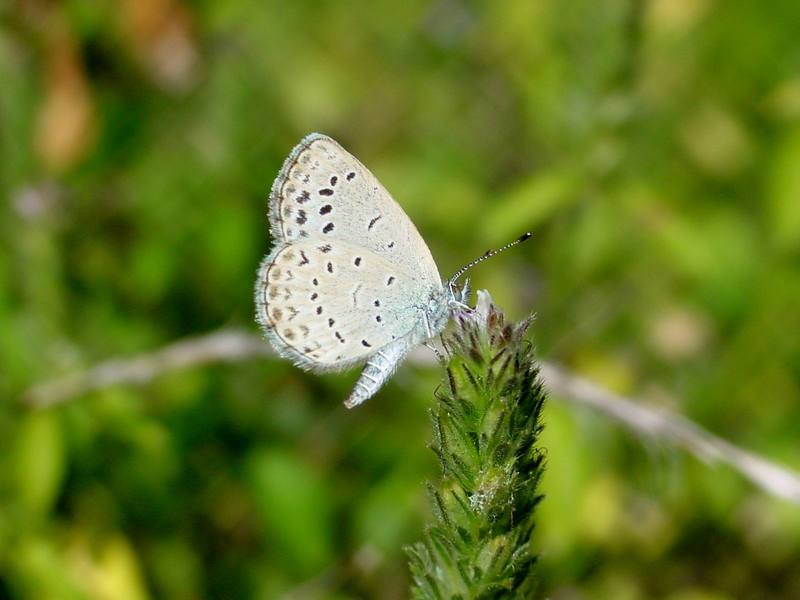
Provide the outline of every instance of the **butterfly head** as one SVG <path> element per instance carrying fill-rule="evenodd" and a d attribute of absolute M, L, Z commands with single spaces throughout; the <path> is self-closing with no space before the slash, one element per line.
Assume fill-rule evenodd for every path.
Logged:
<path fill-rule="evenodd" d="M 445 291 L 448 309 L 451 315 L 459 311 L 470 310 L 469 303 L 471 295 L 471 287 L 469 277 L 460 286 L 452 280 L 445 282 Z"/>

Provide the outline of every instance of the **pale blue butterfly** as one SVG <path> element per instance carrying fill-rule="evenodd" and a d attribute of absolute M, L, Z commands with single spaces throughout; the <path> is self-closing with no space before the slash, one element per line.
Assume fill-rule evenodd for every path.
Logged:
<path fill-rule="evenodd" d="M 366 361 L 364 368 L 345 404 L 350 409 L 376 394 L 412 348 L 441 333 L 455 311 L 468 310 L 468 285 L 458 288 L 455 281 L 471 266 L 530 237 L 529 233 L 498 250 L 486 254 L 459 270 L 450 280 L 443 281 L 425 241 L 402 209 L 368 169 L 330 137 L 314 132 L 303 139 L 290 153 L 274 182 L 269 200 L 269 220 L 274 246 L 259 267 L 255 293 L 257 319 L 276 351 L 302 368 L 319 372 L 341 370 Z"/>

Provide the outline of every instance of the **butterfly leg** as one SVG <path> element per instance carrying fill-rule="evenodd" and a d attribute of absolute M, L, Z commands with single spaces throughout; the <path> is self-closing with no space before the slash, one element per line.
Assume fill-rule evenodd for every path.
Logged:
<path fill-rule="evenodd" d="M 409 345 L 407 339 L 401 338 L 374 353 L 367 361 L 361 375 L 355 384 L 353 391 L 344 403 L 347 408 L 352 408 L 362 403 L 374 395 L 385 383 L 391 376 L 408 353 Z"/>
<path fill-rule="evenodd" d="M 443 366 L 447 363 L 444 356 L 432 343 L 427 342 L 423 344 L 429 349 L 433 351 L 439 363 Z"/>
<path fill-rule="evenodd" d="M 447 343 L 443 334 L 440 334 L 439 338 L 443 349 L 445 353 L 448 358 L 452 357 L 452 353 L 449 348 L 448 349 Z"/>
<path fill-rule="evenodd" d="M 432 337 L 433 333 L 428 316 L 424 309 L 422 311 L 422 316 L 426 331 L 426 334 L 428 339 Z"/>

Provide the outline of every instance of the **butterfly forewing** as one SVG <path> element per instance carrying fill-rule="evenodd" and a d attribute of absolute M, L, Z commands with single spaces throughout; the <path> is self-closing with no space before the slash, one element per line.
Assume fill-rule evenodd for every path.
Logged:
<path fill-rule="evenodd" d="M 277 349 L 303 367 L 318 370 L 334 370 L 362 361 L 373 353 L 407 334 L 420 319 L 426 292 L 414 277 L 403 268 L 371 250 L 339 240 L 308 239 L 281 245 L 262 263 L 256 295 L 258 319 Z"/>
<path fill-rule="evenodd" d="M 435 263 L 427 246 L 414 225 L 402 209 L 369 170 L 331 138 L 320 134 L 310 134 L 291 153 L 275 181 L 270 199 L 270 221 L 273 238 L 287 242 L 308 240 L 343 241 L 374 252 L 390 263 L 403 267 L 415 276 L 419 285 L 440 285 L 440 278 Z"/>

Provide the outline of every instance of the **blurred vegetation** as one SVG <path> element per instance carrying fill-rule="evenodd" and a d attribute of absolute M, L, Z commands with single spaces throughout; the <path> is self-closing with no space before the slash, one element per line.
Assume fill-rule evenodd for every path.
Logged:
<path fill-rule="evenodd" d="M 405 366 L 379 396 L 355 412 L 340 407 L 356 374 L 310 377 L 283 361 L 253 361 L 171 373 L 146 386 L 109 388 L 47 411 L 29 411 L 20 400 L 29 385 L 109 358 L 153 349 L 176 338 L 232 324 L 253 328 L 252 286 L 256 267 L 268 244 L 264 203 L 273 178 L 290 148 L 310 130 L 330 133 L 371 167 L 416 222 L 445 275 L 491 246 L 531 229 L 537 239 L 475 270 L 474 277 L 513 318 L 537 311 L 534 333 L 540 357 L 561 362 L 612 389 L 681 411 L 713 431 L 798 469 L 800 463 L 800 7 L 796 0 L 536 0 L 377 0 L 373 2 L 173 0 L 7 0 L 0 4 L 0 452 L 0 598 L 274 598 L 298 588 L 309 598 L 404 598 L 410 582 L 402 547 L 419 538 L 427 512 L 423 481 L 436 473 L 426 411 L 441 374 Z M 543 592 L 552 598 L 701 599 L 800 597 L 800 510 L 754 490 L 736 476 L 632 438 L 593 414 L 576 414 L 554 400 L 544 411 L 548 466 L 535 536 Z"/>

